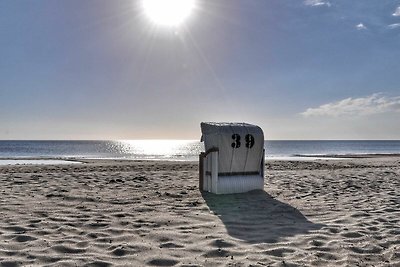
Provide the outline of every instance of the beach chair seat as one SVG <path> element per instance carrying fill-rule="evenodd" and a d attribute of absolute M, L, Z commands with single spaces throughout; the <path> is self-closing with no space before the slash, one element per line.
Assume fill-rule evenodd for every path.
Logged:
<path fill-rule="evenodd" d="M 265 155 L 264 146 L 264 137 L 262 129 L 258 126 L 245 123 L 226 123 L 204 122 L 201 125 L 202 137 L 201 139 L 204 143 L 205 151 L 199 155 L 199 169 L 200 173 L 199 186 L 200 190 L 219 194 L 242 193 L 257 189 L 263 189 L 264 185 L 264 159 Z"/>

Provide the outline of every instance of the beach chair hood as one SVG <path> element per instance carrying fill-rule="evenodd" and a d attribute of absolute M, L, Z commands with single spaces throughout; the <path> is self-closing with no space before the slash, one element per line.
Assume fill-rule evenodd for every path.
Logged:
<path fill-rule="evenodd" d="M 219 152 L 218 163 L 220 175 L 229 175 L 242 174 L 259 173 L 263 155 L 264 141 L 264 135 L 261 128 L 255 125 L 244 123 L 227 123 L 201 122 L 201 129 L 202 135 L 201 140 L 204 141 L 205 150 L 208 151 L 209 149 L 218 148 Z"/>

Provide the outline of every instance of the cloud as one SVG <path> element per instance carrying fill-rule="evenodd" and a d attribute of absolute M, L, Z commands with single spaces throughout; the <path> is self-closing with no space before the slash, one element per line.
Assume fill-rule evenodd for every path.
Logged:
<path fill-rule="evenodd" d="M 400 23 L 393 23 L 395 24 L 391 24 L 387 26 L 389 29 L 395 29 L 400 27 Z"/>
<path fill-rule="evenodd" d="M 330 117 L 349 116 L 362 116 L 375 114 L 379 114 L 391 112 L 400 112 L 400 96 L 390 97 L 382 96 L 382 94 L 374 94 L 365 97 L 357 98 L 347 98 L 339 101 L 326 104 L 320 106 L 316 108 L 309 108 L 305 111 L 300 114 L 305 117 L 326 116 Z"/>
<path fill-rule="evenodd" d="M 358 23 L 360 24 L 356 25 L 357 30 L 367 30 L 367 27 L 362 23 Z"/>
<path fill-rule="evenodd" d="M 400 6 L 398 7 L 397 7 L 395 11 L 392 15 L 395 16 L 400 16 Z"/>
<path fill-rule="evenodd" d="M 324 0 L 305 0 L 304 3 L 305 5 L 312 6 L 325 6 L 330 7 L 331 5 L 332 4 L 328 1 Z"/>

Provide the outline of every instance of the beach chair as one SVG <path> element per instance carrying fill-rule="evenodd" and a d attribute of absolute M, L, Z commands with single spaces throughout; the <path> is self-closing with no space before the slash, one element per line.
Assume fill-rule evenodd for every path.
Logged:
<path fill-rule="evenodd" d="M 263 190 L 264 184 L 264 159 L 265 155 L 264 144 L 264 137 L 262 129 L 258 126 L 245 123 L 226 123 L 205 122 L 201 123 L 202 141 L 206 150 L 199 155 L 199 190 L 219 194 L 242 193 L 257 189 Z"/>

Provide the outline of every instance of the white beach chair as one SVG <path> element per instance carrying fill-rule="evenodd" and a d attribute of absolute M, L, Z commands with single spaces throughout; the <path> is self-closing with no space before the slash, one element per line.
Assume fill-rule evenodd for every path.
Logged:
<path fill-rule="evenodd" d="M 200 176 L 199 185 L 200 190 L 219 194 L 242 193 L 257 189 L 263 189 L 264 185 L 264 158 L 265 154 L 264 147 L 264 136 L 261 128 L 254 125 L 243 123 L 219 123 L 210 122 L 201 124 L 202 137 L 200 141 L 204 141 L 205 152 L 201 153 L 199 157 Z"/>

